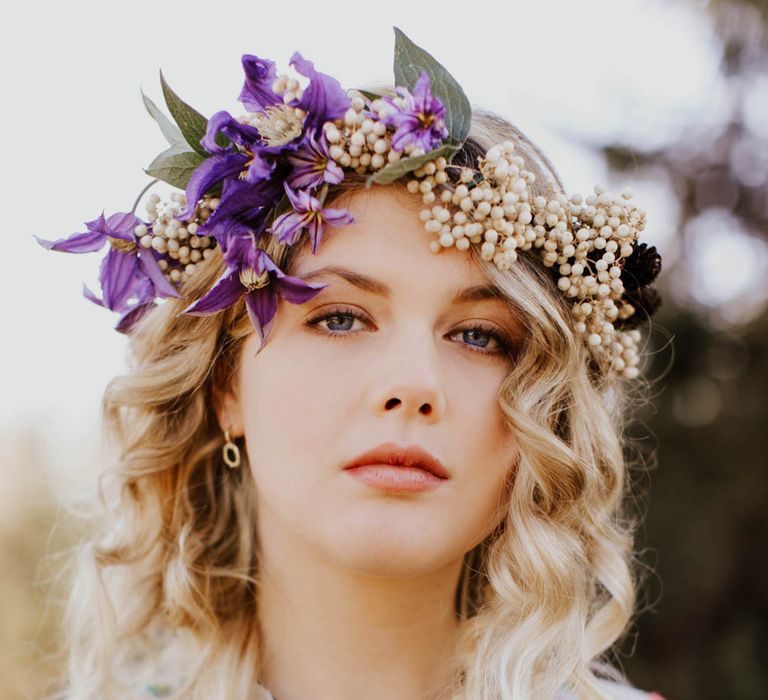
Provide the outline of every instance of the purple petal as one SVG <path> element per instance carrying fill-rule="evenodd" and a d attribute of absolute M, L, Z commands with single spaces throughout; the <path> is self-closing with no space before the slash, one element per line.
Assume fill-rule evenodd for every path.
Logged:
<path fill-rule="evenodd" d="M 311 243 L 311 250 L 312 254 L 316 254 L 317 249 L 322 239 L 323 231 L 323 222 L 321 217 L 313 216 L 307 226 Z"/>
<path fill-rule="evenodd" d="M 214 225 L 236 216 L 244 216 L 249 217 L 258 215 L 260 207 L 276 205 L 282 193 L 282 185 L 280 180 L 265 180 L 254 183 L 241 180 L 227 180 L 220 199 L 220 203 L 206 223 L 206 227 Z"/>
<path fill-rule="evenodd" d="M 352 222 L 354 220 L 352 216 L 348 214 L 347 209 L 322 209 L 320 217 L 314 217 L 309 226 L 312 254 L 315 254 L 324 234 L 326 223 L 336 227 Z"/>
<path fill-rule="evenodd" d="M 293 169 L 287 180 L 289 185 L 295 189 L 301 189 L 320 186 L 324 182 L 336 185 L 344 179 L 343 170 L 331 159 L 322 132 L 319 140 L 314 137 L 315 129 L 310 129 L 297 150 L 293 153 L 288 155 L 287 159 Z"/>
<path fill-rule="evenodd" d="M 439 102 L 438 98 L 434 98 L 430 92 L 430 79 L 428 73 L 423 69 L 411 92 L 413 100 L 413 104 L 415 108 L 426 108 L 432 110 L 434 100 Z"/>
<path fill-rule="evenodd" d="M 157 261 L 152 250 L 144 247 L 140 245 L 138 254 L 139 258 L 139 264 L 142 270 L 152 282 L 153 288 L 157 295 L 164 297 L 171 297 L 180 298 L 180 294 L 159 268 Z"/>
<path fill-rule="evenodd" d="M 324 209 L 320 212 L 320 216 L 314 216 L 309 223 L 309 233 L 311 241 L 311 249 L 313 254 L 315 254 L 324 234 L 326 223 L 336 227 L 352 222 L 354 218 L 344 209 Z"/>
<path fill-rule="evenodd" d="M 325 181 L 331 184 L 340 184 L 344 178 L 343 169 L 333 160 L 329 158 L 324 173 L 324 177 Z"/>
<path fill-rule="evenodd" d="M 215 222 L 211 225 L 210 219 L 202 226 L 198 228 L 198 235 L 206 235 L 213 236 L 217 241 L 223 253 L 226 253 L 232 240 L 238 236 L 250 234 L 253 230 L 251 227 L 236 219 L 224 219 L 220 222 Z"/>
<path fill-rule="evenodd" d="M 102 248 L 105 241 L 107 240 L 105 235 L 99 232 L 88 231 L 88 232 L 74 234 L 68 238 L 63 238 L 56 241 L 50 241 L 34 236 L 38 243 L 47 249 L 65 252 L 78 253 L 94 252 Z"/>
<path fill-rule="evenodd" d="M 102 299 L 101 299 L 84 284 L 83 287 L 83 296 L 93 303 L 102 307 L 106 306 L 105 305 Z"/>
<path fill-rule="evenodd" d="M 276 78 L 276 71 L 274 62 L 266 59 L 261 59 L 254 55 L 244 54 L 241 59 L 245 75 L 245 81 L 238 99 L 249 111 L 256 112 L 264 111 L 267 106 L 281 102 L 281 98 L 273 92 L 272 86 Z"/>
<path fill-rule="evenodd" d="M 277 295 L 271 284 L 248 293 L 245 298 L 248 315 L 263 345 L 271 329 L 272 325 L 277 309 Z"/>
<path fill-rule="evenodd" d="M 231 152 L 231 145 L 223 146 L 219 146 L 215 138 L 225 124 L 232 121 L 232 117 L 227 111 L 219 111 L 210 117 L 207 123 L 206 131 L 199 143 L 202 148 L 209 153 L 216 155 Z"/>
<path fill-rule="evenodd" d="M 228 249 L 224 256 L 225 261 L 230 269 L 234 269 L 241 270 L 245 268 L 250 268 L 259 273 L 263 270 L 263 264 L 261 258 L 265 253 L 256 246 L 256 239 L 253 233 L 249 229 L 246 233 L 237 236 L 231 239 Z"/>
<path fill-rule="evenodd" d="M 245 290 L 244 286 L 240 283 L 238 272 L 231 269 L 226 271 L 206 294 L 182 311 L 181 314 L 202 315 L 220 310 L 228 307 L 235 303 L 242 295 Z"/>
<path fill-rule="evenodd" d="M 115 238 L 121 238 L 125 240 L 135 240 L 134 230 L 138 224 L 144 223 L 137 217 L 130 213 L 114 213 L 107 218 L 106 225 L 108 235 Z"/>
<path fill-rule="evenodd" d="M 128 333 L 138 321 L 157 305 L 153 302 L 140 302 L 125 310 L 120 316 L 114 329 L 121 333 Z"/>
<path fill-rule="evenodd" d="M 286 184 L 284 184 L 284 189 L 295 212 L 302 213 L 312 211 L 318 211 L 321 207 L 318 199 L 314 197 L 305 190 L 293 190 Z"/>
<path fill-rule="evenodd" d="M 408 130 L 408 127 L 403 128 L 399 127 L 392 137 L 391 144 L 391 148 L 396 151 L 403 151 L 405 147 L 413 141 L 412 132 Z"/>
<path fill-rule="evenodd" d="M 138 262 L 135 252 L 125 253 L 111 247 L 102 262 L 99 277 L 104 297 L 104 305 L 112 311 L 124 311 L 127 301 L 131 295 L 135 283 L 134 276 Z"/>
<path fill-rule="evenodd" d="M 137 224 L 142 222 L 132 214 L 128 213 L 116 213 L 105 219 L 103 212 L 97 218 L 86 223 L 88 230 L 95 233 L 99 233 L 103 235 L 129 241 L 135 240 L 135 236 L 133 230 Z"/>
<path fill-rule="evenodd" d="M 275 169 L 275 165 L 274 161 L 267 160 L 260 156 L 259 151 L 254 149 L 253 154 L 248 165 L 246 179 L 250 183 L 256 183 L 270 176 Z"/>
<path fill-rule="evenodd" d="M 249 148 L 254 144 L 260 143 L 261 139 L 260 134 L 256 128 L 246 124 L 242 124 L 226 111 L 219 111 L 209 119 L 205 135 L 200 141 L 200 145 L 208 152 L 212 154 L 219 154 L 231 152 L 232 144 L 224 147 L 218 145 L 215 138 L 218 133 L 224 134 L 230 141 Z"/>
<path fill-rule="evenodd" d="M 334 226 L 340 226 L 354 222 L 354 218 L 350 215 L 346 209 L 332 209 L 328 208 L 322 210 L 322 215 L 325 221 Z"/>
<path fill-rule="evenodd" d="M 294 169 L 288 177 L 287 181 L 292 188 L 316 188 L 323 184 L 325 180 L 324 174 L 325 168 L 318 168 L 315 163 L 311 163 L 304 166 L 294 167 Z"/>
<path fill-rule="evenodd" d="M 263 250 L 263 254 L 260 259 L 260 270 L 266 270 L 274 273 L 279 277 L 283 277 L 285 276 L 281 269 L 277 266 L 273 259 Z"/>
<path fill-rule="evenodd" d="M 192 216 L 199 200 L 211 186 L 228 176 L 238 174 L 243 168 L 248 159 L 248 155 L 237 153 L 222 155 L 216 155 L 206 159 L 193 171 L 186 188 L 186 195 L 187 207 L 175 217 L 180 221 L 187 220 Z"/>
<path fill-rule="evenodd" d="M 326 283 L 308 283 L 298 277 L 290 276 L 281 273 L 271 282 L 275 285 L 279 295 L 294 304 L 301 304 L 313 298 L 324 288 L 329 285 Z"/>
<path fill-rule="evenodd" d="M 276 218 L 269 229 L 279 242 L 289 245 L 293 245 L 298 238 L 300 232 L 307 224 L 309 218 L 307 214 L 293 211 L 282 214 Z"/>
<path fill-rule="evenodd" d="M 311 79 L 309 85 L 296 105 L 307 112 L 305 126 L 320 128 L 324 122 L 343 117 L 351 102 L 345 91 L 337 80 L 326 74 L 316 71 L 312 62 L 307 60 L 297 51 L 292 56 L 289 62 L 299 73 Z"/>

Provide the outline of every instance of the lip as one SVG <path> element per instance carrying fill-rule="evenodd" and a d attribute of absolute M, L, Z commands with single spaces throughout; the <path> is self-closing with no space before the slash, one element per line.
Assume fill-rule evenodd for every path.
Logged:
<path fill-rule="evenodd" d="M 438 459 L 425 450 L 417 446 L 402 447 L 393 443 L 385 443 L 360 455 L 344 466 L 344 470 L 370 486 L 389 491 L 407 491 L 412 492 L 432 489 L 449 479 L 450 475 Z"/>

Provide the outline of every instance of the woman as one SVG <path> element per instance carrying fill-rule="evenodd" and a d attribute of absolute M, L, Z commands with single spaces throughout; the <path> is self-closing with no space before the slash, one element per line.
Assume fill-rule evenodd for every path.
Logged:
<path fill-rule="evenodd" d="M 104 398 L 105 420 L 120 451 L 99 536 L 83 547 L 68 610 L 71 655 L 67 697 L 313 698 L 643 698 L 608 663 L 607 654 L 633 618 L 636 592 L 631 523 L 621 509 L 627 485 L 621 435 L 628 394 L 621 380 L 636 377 L 638 334 L 628 316 L 654 312 L 655 250 L 636 251 L 632 265 L 623 240 L 644 221 L 625 200 L 609 201 L 599 187 L 584 207 L 564 198 L 558 178 L 545 158 L 507 121 L 475 109 L 462 132 L 452 94 L 439 97 L 434 58 L 411 51 L 419 78 L 394 92 L 350 98 L 296 53 L 291 62 L 309 85 L 275 76 L 272 63 L 246 55 L 242 101 L 251 115 L 236 119 L 222 112 L 207 121 L 196 168 L 172 203 L 149 199 L 147 223 L 125 213 L 89 222 L 89 232 L 46 246 L 79 253 L 111 243 L 102 271 L 103 299 L 88 297 L 120 313 L 119 329 L 131 333 L 132 368 L 109 385 Z M 578 265 L 592 267 L 608 293 L 593 293 Z M 189 129 L 169 88 L 167 102 L 183 131 Z M 621 259 L 623 275 L 610 273 L 613 258 Z M 398 32 L 399 47 L 416 49 Z"/>

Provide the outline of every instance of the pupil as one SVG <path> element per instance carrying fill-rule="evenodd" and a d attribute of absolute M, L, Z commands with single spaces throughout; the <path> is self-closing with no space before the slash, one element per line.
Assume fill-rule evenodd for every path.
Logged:
<path fill-rule="evenodd" d="M 478 330 L 470 330 L 465 332 L 465 334 L 473 338 L 477 339 L 477 335 L 484 336 L 488 335 L 486 332 Z M 487 336 L 484 343 L 483 341 L 479 346 L 484 347 L 487 345 Z"/>
<path fill-rule="evenodd" d="M 336 330 L 348 330 L 351 328 L 351 324 L 352 320 L 351 316 L 335 315 L 328 317 L 328 325 L 333 326 L 334 322 L 343 319 L 351 323 L 342 323 L 342 325 L 345 327 L 340 329 L 336 327 Z"/>

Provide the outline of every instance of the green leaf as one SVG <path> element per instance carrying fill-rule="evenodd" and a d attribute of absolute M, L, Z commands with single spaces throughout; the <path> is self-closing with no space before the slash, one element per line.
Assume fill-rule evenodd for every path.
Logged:
<path fill-rule="evenodd" d="M 200 141 L 206 133 L 208 121 L 205 117 L 179 98 L 166 82 L 161 70 L 160 76 L 163 92 L 169 111 L 179 128 L 185 140 L 194 151 L 202 156 L 210 155 L 200 146 Z M 231 143 L 223 134 L 219 133 L 216 137 L 216 143 L 224 148 Z"/>
<path fill-rule="evenodd" d="M 204 156 L 192 150 L 183 142 L 179 142 L 159 154 L 145 170 L 146 174 L 161 180 L 173 186 L 183 190 L 186 186 L 193 171 L 205 160 Z"/>
<path fill-rule="evenodd" d="M 153 101 L 149 98 L 140 89 L 144 104 L 148 112 L 158 124 L 162 133 L 171 146 L 177 143 L 184 141 L 184 137 L 178 127 L 155 105 Z"/>
<path fill-rule="evenodd" d="M 361 89 L 356 89 L 357 93 L 358 92 L 371 102 L 381 97 L 381 95 L 376 93 Z"/>
<path fill-rule="evenodd" d="M 389 164 L 367 178 L 366 183 L 366 187 L 370 187 L 372 183 L 381 184 L 390 184 L 404 175 L 417 169 L 426 163 L 441 156 L 445 157 L 449 162 L 460 146 L 456 144 L 444 144 L 444 145 L 430 152 L 420 156 L 412 157 L 404 157 L 398 162 Z"/>
<path fill-rule="evenodd" d="M 461 144 L 468 135 L 471 123 L 471 106 L 468 99 L 459 84 L 441 64 L 430 54 L 416 45 L 399 29 L 399 28 L 394 27 L 395 34 L 394 69 L 395 85 L 413 88 L 422 71 L 425 70 L 429 74 L 431 93 L 440 98 L 445 107 L 445 122 L 451 138 Z"/>

